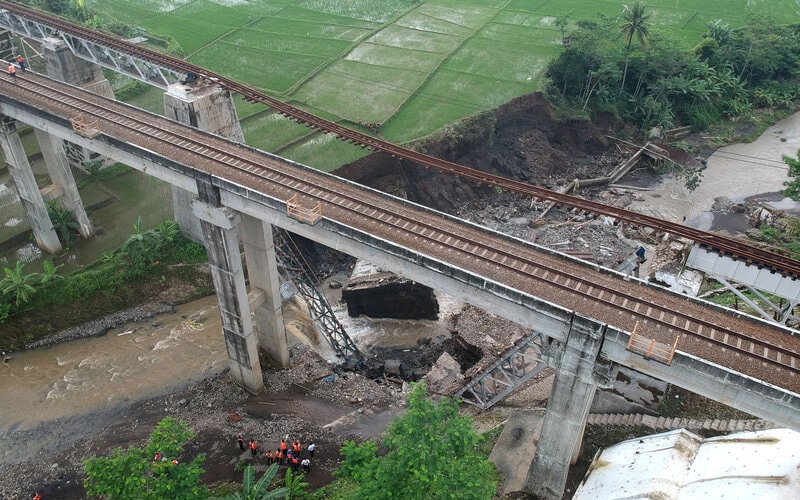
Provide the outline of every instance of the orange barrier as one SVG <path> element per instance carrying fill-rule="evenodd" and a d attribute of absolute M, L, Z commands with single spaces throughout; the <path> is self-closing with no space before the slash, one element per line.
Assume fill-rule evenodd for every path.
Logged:
<path fill-rule="evenodd" d="M 70 119 L 73 129 L 77 133 L 82 136 L 92 139 L 100 134 L 98 127 L 98 122 L 95 120 L 94 122 L 88 123 L 85 122 L 83 115 L 79 115 Z"/>
<path fill-rule="evenodd" d="M 672 346 L 657 342 L 653 339 L 647 339 L 636 333 L 640 322 L 637 321 L 634 328 L 627 345 L 627 350 L 642 355 L 647 359 L 652 359 L 670 366 L 677 346 L 678 336 Z"/>
<path fill-rule="evenodd" d="M 313 225 L 317 223 L 322 217 L 321 206 L 320 202 L 317 202 L 316 206 L 312 208 L 306 208 L 299 204 L 297 195 L 293 195 L 286 203 L 288 216 L 306 224 Z"/>

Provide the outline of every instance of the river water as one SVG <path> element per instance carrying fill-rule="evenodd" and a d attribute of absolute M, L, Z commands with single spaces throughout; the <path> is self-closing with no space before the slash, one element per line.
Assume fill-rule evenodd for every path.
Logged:
<path fill-rule="evenodd" d="M 178 307 L 176 312 L 129 324 L 112 330 L 102 337 L 77 340 L 56 345 L 51 347 L 13 353 L 13 358 L 0 366 L 0 430 L 22 430 L 31 428 L 41 422 L 89 412 L 128 401 L 142 400 L 169 391 L 210 374 L 223 371 L 227 366 L 227 356 L 221 330 L 216 298 L 212 296 Z"/>
<path fill-rule="evenodd" d="M 13 353 L 12 359 L 0 366 L 0 430 L 28 430 L 43 422 L 86 413 L 167 393 L 206 376 L 224 371 L 228 364 L 216 298 L 211 296 L 176 307 L 176 311 L 117 327 L 101 337 L 76 340 L 45 348 Z M 342 292 L 324 286 L 338 319 L 359 348 L 366 351 L 370 346 L 398 348 L 414 346 L 418 339 L 448 334 L 447 320 L 461 304 L 446 295 L 438 295 L 441 313 L 439 321 L 425 320 L 415 321 L 348 317 L 346 307 L 338 300 Z M 311 343 L 293 324 L 308 322 L 297 318 L 297 308 L 285 308 L 284 313 L 290 340 Z M 322 341 L 318 350 L 329 361 L 336 360 L 333 351 Z"/>

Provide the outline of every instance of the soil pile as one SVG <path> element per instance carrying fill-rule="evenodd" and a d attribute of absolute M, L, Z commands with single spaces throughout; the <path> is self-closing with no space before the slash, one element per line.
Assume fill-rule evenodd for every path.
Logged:
<path fill-rule="evenodd" d="M 536 93 L 519 97 L 493 111 L 473 116 L 456 125 L 448 126 L 441 132 L 414 146 L 419 151 L 480 170 L 552 189 L 565 184 L 576 178 L 593 178 L 611 170 L 626 152 L 615 147 L 606 136 L 616 132 L 617 123 L 605 116 L 594 122 L 557 120 L 542 93 Z M 377 153 L 336 170 L 337 175 L 448 213 L 453 213 L 465 203 L 493 197 L 496 193 L 492 188 L 479 185 L 450 174 L 443 173 L 386 155 Z"/>

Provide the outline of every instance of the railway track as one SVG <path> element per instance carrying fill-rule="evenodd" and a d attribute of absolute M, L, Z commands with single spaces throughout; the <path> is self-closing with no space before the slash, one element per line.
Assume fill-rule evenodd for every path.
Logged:
<path fill-rule="evenodd" d="M 2 94 L 21 98 L 66 119 L 78 115 L 98 120 L 102 131 L 118 139 L 144 147 L 180 163 L 257 190 L 284 201 L 297 194 L 303 204 L 321 203 L 325 216 L 464 268 L 630 332 L 637 321 L 648 336 L 670 344 L 678 337 L 682 350 L 736 369 L 750 375 L 796 391 L 800 385 L 800 339 L 761 322 L 730 315 L 666 291 L 628 281 L 593 267 L 544 252 L 513 238 L 417 208 L 312 169 L 299 167 L 134 108 L 24 72 L 17 76 L 18 84 L 2 81 Z"/>
<path fill-rule="evenodd" d="M 789 277 L 800 278 L 800 260 L 755 247 L 737 239 L 689 227 L 620 208 L 612 207 L 578 197 L 560 193 L 494 175 L 418 152 L 345 127 L 287 104 L 251 87 L 176 58 L 144 48 L 54 17 L 30 8 L 0 0 L 1 8 L 51 26 L 60 31 L 111 47 L 157 65 L 185 74 L 191 73 L 204 80 L 240 95 L 249 102 L 265 104 L 284 116 L 323 132 L 334 134 L 343 140 L 445 172 L 454 174 L 478 183 L 496 187 L 528 197 L 550 201 L 590 213 L 607 216 L 628 224 L 670 233 L 693 240 L 701 246 L 743 261 L 750 265 L 765 267 Z"/>

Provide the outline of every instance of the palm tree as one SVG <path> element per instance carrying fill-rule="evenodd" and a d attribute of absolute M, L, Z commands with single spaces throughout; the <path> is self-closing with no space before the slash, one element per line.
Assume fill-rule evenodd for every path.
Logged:
<path fill-rule="evenodd" d="M 55 231 L 56 231 L 65 247 L 70 247 L 72 240 L 72 232 L 80 227 L 73 213 L 59 205 L 57 200 L 51 200 L 47 205 L 48 215 Z"/>
<path fill-rule="evenodd" d="M 134 231 L 123 244 L 120 251 L 129 258 L 132 263 L 137 264 L 141 264 L 151 261 L 156 249 L 158 242 L 158 237 L 155 231 L 142 229 L 142 220 L 140 215 L 133 226 Z"/>
<path fill-rule="evenodd" d="M 632 42 L 635 37 L 638 41 L 639 45 L 642 50 L 646 50 L 648 43 L 649 31 L 647 26 L 650 16 L 645 13 L 645 6 L 636 0 L 632 6 L 625 5 L 622 15 L 625 22 L 620 28 L 626 44 L 625 55 L 625 62 L 622 79 L 620 87 L 620 94 L 623 91 L 627 74 L 628 65 Z"/>
<path fill-rule="evenodd" d="M 221 498 L 213 498 L 209 500 L 271 500 L 279 498 L 287 498 L 290 493 L 289 488 L 282 487 L 268 492 L 268 487 L 278 471 L 278 464 L 274 463 L 269 467 L 260 480 L 255 483 L 255 470 L 253 466 L 248 465 L 244 471 L 242 492 L 237 492 Z"/>
<path fill-rule="evenodd" d="M 0 281 L 0 291 L 4 295 L 14 295 L 16 307 L 29 301 L 31 297 L 36 291 L 35 287 L 32 284 L 34 281 L 36 274 L 24 274 L 23 269 L 24 263 L 17 261 L 14 269 L 6 267 L 4 270 L 6 276 Z"/>

